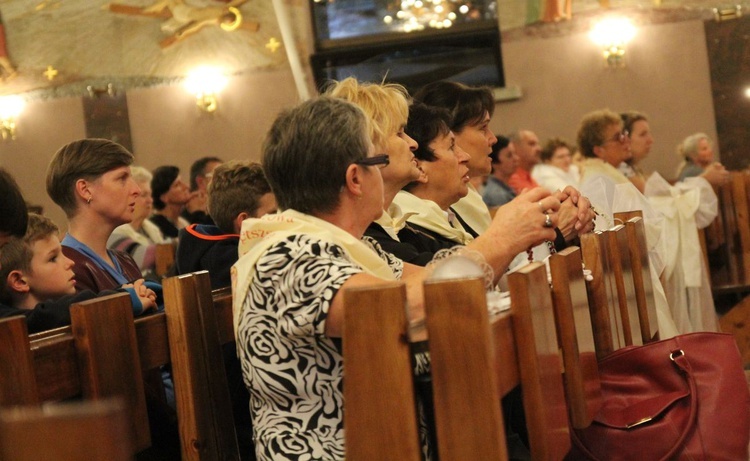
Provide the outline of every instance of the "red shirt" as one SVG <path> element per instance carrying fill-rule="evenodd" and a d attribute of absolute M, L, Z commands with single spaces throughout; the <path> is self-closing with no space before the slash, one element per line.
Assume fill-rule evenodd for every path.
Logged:
<path fill-rule="evenodd" d="M 511 186 L 517 194 L 521 193 L 523 189 L 531 189 L 539 186 L 537 183 L 531 176 L 530 171 L 525 170 L 519 167 L 511 176 L 508 182 L 509 186 Z"/>

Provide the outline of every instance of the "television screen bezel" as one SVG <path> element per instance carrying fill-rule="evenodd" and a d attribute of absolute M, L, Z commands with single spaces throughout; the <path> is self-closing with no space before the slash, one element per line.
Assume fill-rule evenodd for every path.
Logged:
<path fill-rule="evenodd" d="M 316 86 L 320 92 L 329 81 L 324 69 L 330 65 L 355 64 L 381 54 L 414 48 L 421 46 L 469 46 L 473 44 L 480 44 L 491 49 L 497 70 L 499 87 L 505 87 L 505 77 L 502 58 L 501 38 L 498 24 L 492 20 L 492 24 L 482 23 L 462 24 L 455 28 L 398 34 L 380 34 L 353 38 L 326 40 L 323 47 L 318 48 L 316 52 L 310 56 L 310 61 Z"/>

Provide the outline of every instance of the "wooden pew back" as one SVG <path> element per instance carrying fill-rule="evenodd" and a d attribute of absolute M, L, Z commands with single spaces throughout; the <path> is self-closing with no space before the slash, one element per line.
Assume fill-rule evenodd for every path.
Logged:
<path fill-rule="evenodd" d="M 607 237 L 606 242 L 608 246 L 608 253 L 612 277 L 612 284 L 615 288 L 617 305 L 620 313 L 624 342 L 626 346 L 643 344 L 639 318 L 633 274 L 633 269 L 630 250 L 628 244 L 627 230 L 623 224 L 619 224 L 604 232 Z"/>
<path fill-rule="evenodd" d="M 636 297 L 636 301 L 642 338 L 644 344 L 658 339 L 658 329 L 656 311 L 656 303 L 651 275 L 651 270 L 643 218 L 638 215 L 625 221 L 628 247 L 632 266 L 632 274 Z"/>
<path fill-rule="evenodd" d="M 35 461 L 47 459 L 54 459 L 58 461 L 85 461 L 92 460 L 125 461 L 132 460 L 133 447 L 126 407 L 120 399 L 107 399 L 103 400 L 50 405 L 43 407 L 22 407 L 0 410 L 0 460 L 15 461 Z"/>
<path fill-rule="evenodd" d="M 160 277 L 165 277 L 175 263 L 176 249 L 176 243 L 170 242 L 171 243 L 156 244 L 155 265 L 155 274 Z"/>
<path fill-rule="evenodd" d="M 749 200 L 750 188 L 750 176 L 743 172 L 730 172 L 730 181 L 716 189 L 719 200 L 719 215 L 709 227 L 705 230 L 706 244 L 710 256 L 711 277 L 712 287 L 715 293 L 750 292 L 750 209 Z"/>
<path fill-rule="evenodd" d="M 546 270 L 542 263 L 534 263 L 508 275 L 514 334 L 516 339 L 519 368 L 532 458 L 542 460 L 556 460 L 563 459 L 570 449 L 570 434 L 567 405 L 565 401 L 562 379 L 563 363 L 559 352 L 552 301 Z"/>
<path fill-rule="evenodd" d="M 3 355 L 8 351 L 16 351 L 16 356 L 5 355 L 1 358 L 4 367 L 16 368 L 14 373 L 3 373 L 0 377 L 0 394 L 3 406 L 36 404 L 81 396 L 85 399 L 97 400 L 112 397 L 122 397 L 129 416 L 128 421 L 136 452 L 146 448 L 151 444 L 139 355 L 136 343 L 131 304 L 128 294 L 118 294 L 94 299 L 71 306 L 72 327 L 40 335 L 38 339 L 31 338 L 26 334 L 25 319 L 19 317 L 0 320 L 0 331 L 9 332 L 0 336 L 0 349 Z M 20 394 L 17 389 L 25 389 Z"/>
<path fill-rule="evenodd" d="M 552 292 L 558 339 L 564 362 L 564 382 L 571 426 L 576 429 L 581 429 L 589 426 L 601 405 L 601 384 L 599 378 L 594 337 L 589 310 L 588 297 L 582 271 L 581 253 L 579 247 L 569 247 L 562 251 L 552 255 L 549 262 L 552 281 Z"/>
<path fill-rule="evenodd" d="M 539 263 L 534 263 L 508 276 L 511 295 L 512 310 L 490 319 L 487 311 L 484 284 L 478 279 L 425 282 L 425 305 L 430 347 L 439 453 L 442 460 L 482 459 L 486 460 L 507 459 L 502 418 L 500 414 L 500 398 L 520 382 L 532 458 L 540 460 L 562 460 L 570 448 L 569 429 L 561 375 L 562 365 L 557 343 L 551 297 L 544 267 Z M 508 356 L 508 350 L 517 352 L 515 356 Z M 507 377 L 517 377 L 517 382 L 509 381 Z M 500 344 L 513 346 L 500 348 Z"/>
<path fill-rule="evenodd" d="M 429 337 L 435 415 L 439 456 L 444 461 L 468 459 L 497 460 L 506 460 L 508 456 L 500 401 L 501 397 L 497 376 L 504 373 L 504 369 L 517 367 L 516 358 L 511 356 L 509 361 L 495 361 L 484 283 L 480 278 L 451 281 L 425 282 L 426 321 Z"/>
<path fill-rule="evenodd" d="M 344 397 L 345 406 L 344 423 L 346 438 L 345 450 L 347 459 L 388 459 L 408 461 L 417 461 L 421 459 L 421 453 L 415 404 L 412 361 L 408 339 L 405 286 L 401 283 L 392 283 L 365 288 L 352 288 L 344 290 L 344 306 L 343 353 L 345 364 Z"/>
<path fill-rule="evenodd" d="M 607 241 L 607 234 L 602 231 L 596 231 L 580 236 L 582 255 L 586 268 L 591 271 L 593 279 L 587 285 L 589 307 L 596 349 L 597 359 L 602 359 L 616 350 L 625 346 L 624 336 L 619 306 L 615 304 L 616 289 L 612 286 L 612 277 L 610 265 L 609 248 Z"/>
<path fill-rule="evenodd" d="M 183 460 L 234 459 L 239 460 L 239 450 L 235 430 L 228 384 L 222 356 L 221 345 L 208 272 L 204 271 L 165 279 L 163 285 L 168 335 Z"/>

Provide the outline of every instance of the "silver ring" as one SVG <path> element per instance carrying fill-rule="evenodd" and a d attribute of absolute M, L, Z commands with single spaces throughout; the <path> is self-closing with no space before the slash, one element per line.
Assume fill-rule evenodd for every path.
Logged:
<path fill-rule="evenodd" d="M 551 219 L 549 214 L 546 214 L 545 217 L 544 227 L 549 228 L 553 227 L 553 223 Z"/>

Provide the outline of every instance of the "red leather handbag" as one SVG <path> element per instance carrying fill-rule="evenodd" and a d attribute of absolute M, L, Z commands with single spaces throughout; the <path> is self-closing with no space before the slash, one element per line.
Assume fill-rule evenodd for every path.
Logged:
<path fill-rule="evenodd" d="M 603 404 L 593 424 L 585 429 L 572 432 L 573 448 L 568 459 L 581 459 L 609 461 L 692 460 L 748 460 L 748 444 L 750 440 L 750 395 L 739 352 L 733 336 L 728 334 L 703 332 L 687 334 L 645 345 L 621 349 L 599 362 Z"/>

